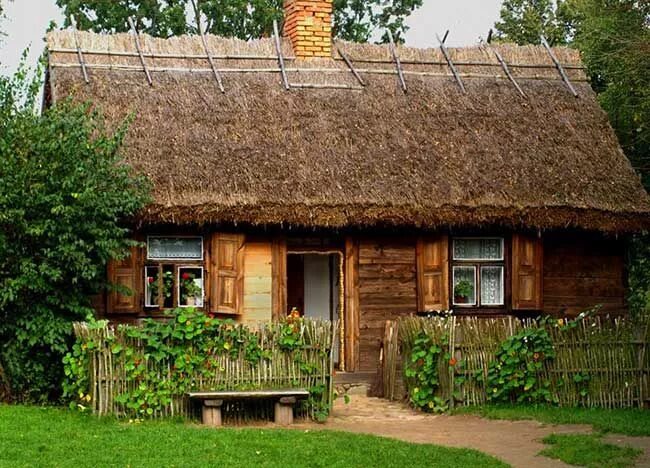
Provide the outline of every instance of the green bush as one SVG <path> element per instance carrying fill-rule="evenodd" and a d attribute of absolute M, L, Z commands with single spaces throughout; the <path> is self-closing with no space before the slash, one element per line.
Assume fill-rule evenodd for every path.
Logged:
<path fill-rule="evenodd" d="M 545 362 L 554 358 L 555 354 L 550 336 L 544 327 L 538 328 L 527 328 L 514 335 L 509 337 L 501 344 L 494 361 L 490 363 L 487 376 L 487 395 L 489 401 L 498 402 L 513 402 L 522 403 L 553 402 L 554 398 L 550 389 L 551 385 L 550 381 L 541 378 L 540 374 L 544 368 Z"/>
<path fill-rule="evenodd" d="M 107 130 L 100 114 L 90 104 L 78 105 L 67 100 L 39 113 L 35 105 L 40 82 L 27 79 L 28 71 L 22 68 L 12 77 L 0 77 L 0 228 L 0 379 L 4 373 L 5 399 L 38 401 L 53 400 L 59 398 L 62 373 L 61 358 L 69 347 L 73 321 L 88 318 L 92 313 L 88 297 L 105 286 L 105 266 L 108 258 L 123 258 L 131 243 L 127 239 L 129 231 L 120 221 L 137 213 L 148 200 L 148 183 L 122 162 L 119 150 L 127 127 L 122 126 L 115 131 Z"/>

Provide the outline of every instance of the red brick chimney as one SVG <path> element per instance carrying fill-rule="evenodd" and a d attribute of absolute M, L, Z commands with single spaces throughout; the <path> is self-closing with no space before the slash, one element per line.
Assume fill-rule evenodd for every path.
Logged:
<path fill-rule="evenodd" d="M 332 24 L 333 0 L 284 0 L 285 19 L 284 28 L 284 35 L 290 39 L 295 56 L 299 58 L 326 57 L 332 58 Z"/>

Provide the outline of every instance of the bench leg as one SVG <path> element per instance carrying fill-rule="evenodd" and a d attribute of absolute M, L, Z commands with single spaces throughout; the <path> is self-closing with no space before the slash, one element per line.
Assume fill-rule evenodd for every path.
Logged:
<path fill-rule="evenodd" d="M 222 400 L 206 400 L 203 402 L 202 413 L 202 424 L 214 427 L 218 427 L 222 426 L 222 414 L 221 410 L 222 404 Z"/>
<path fill-rule="evenodd" d="M 279 425 L 289 425 L 293 424 L 293 407 L 296 402 L 296 399 L 292 397 L 282 397 L 279 401 L 275 403 L 275 423 Z"/>

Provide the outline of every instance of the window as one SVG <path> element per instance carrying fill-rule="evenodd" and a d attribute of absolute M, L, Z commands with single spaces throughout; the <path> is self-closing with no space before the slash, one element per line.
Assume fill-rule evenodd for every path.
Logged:
<path fill-rule="evenodd" d="M 500 307 L 504 305 L 504 285 L 505 279 L 504 238 L 457 238 L 453 240 L 452 296 L 454 305 L 462 307 Z"/>
<path fill-rule="evenodd" d="M 177 307 L 204 307 L 205 288 L 203 261 L 203 238 L 198 236 L 179 236 L 175 237 L 157 236 L 148 236 L 147 241 L 147 259 L 144 269 L 145 280 L 144 303 L 146 308 L 166 309 Z"/>

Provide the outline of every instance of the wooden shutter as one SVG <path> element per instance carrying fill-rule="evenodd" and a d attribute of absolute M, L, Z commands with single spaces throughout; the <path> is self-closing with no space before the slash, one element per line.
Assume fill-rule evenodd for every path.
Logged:
<path fill-rule="evenodd" d="M 433 237 L 422 238 L 418 240 L 416 249 L 417 263 L 418 307 L 418 311 L 449 310 L 449 297 L 448 274 L 449 270 L 448 253 L 448 235 L 438 235 Z"/>
<path fill-rule="evenodd" d="M 287 246 L 285 238 L 275 238 L 272 243 L 272 316 L 274 320 L 279 320 L 287 315 Z"/>
<path fill-rule="evenodd" d="M 214 234 L 212 239 L 211 258 L 211 287 L 210 308 L 212 312 L 222 314 L 241 314 L 243 308 L 244 242 L 244 236 L 239 234 Z"/>
<path fill-rule="evenodd" d="M 128 290 L 131 294 L 126 294 L 114 289 L 109 292 L 107 314 L 135 314 L 139 312 L 140 306 L 140 280 L 139 255 L 140 249 L 136 247 L 132 247 L 130 256 L 122 260 L 110 260 L 108 264 L 108 280 L 111 285 Z"/>
<path fill-rule="evenodd" d="M 541 310 L 543 305 L 542 296 L 542 280 L 543 246 L 542 240 L 538 237 L 522 234 L 513 234 L 512 261 L 512 307 L 516 310 Z"/>

